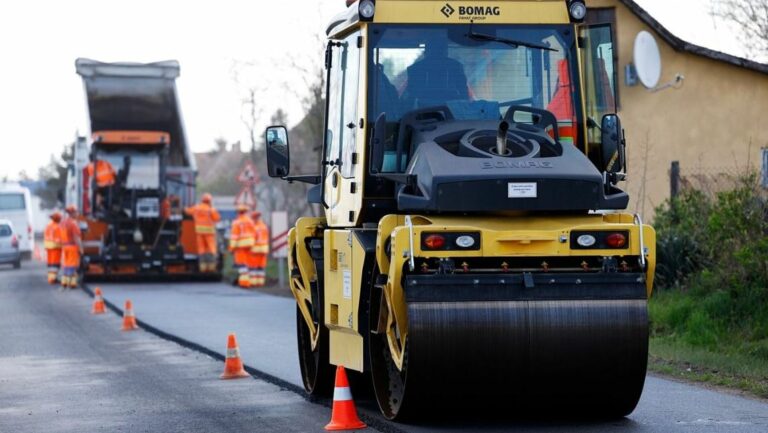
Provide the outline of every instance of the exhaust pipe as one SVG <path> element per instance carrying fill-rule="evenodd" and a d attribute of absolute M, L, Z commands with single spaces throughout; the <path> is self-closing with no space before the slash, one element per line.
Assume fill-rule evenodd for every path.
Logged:
<path fill-rule="evenodd" d="M 507 134 L 509 127 L 509 123 L 506 121 L 502 121 L 499 125 L 496 146 L 496 150 L 498 155 L 503 156 L 507 154 Z"/>

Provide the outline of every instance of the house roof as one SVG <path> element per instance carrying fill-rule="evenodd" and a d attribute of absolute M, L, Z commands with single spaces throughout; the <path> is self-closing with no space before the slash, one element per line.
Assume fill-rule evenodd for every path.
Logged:
<path fill-rule="evenodd" d="M 768 74 L 768 65 L 714 50 L 690 43 L 681 39 L 673 34 L 633 0 L 618 0 L 638 17 L 642 21 L 651 28 L 666 42 L 678 51 L 682 51 L 724 62 L 737 66 L 756 71 L 761 73 Z"/>

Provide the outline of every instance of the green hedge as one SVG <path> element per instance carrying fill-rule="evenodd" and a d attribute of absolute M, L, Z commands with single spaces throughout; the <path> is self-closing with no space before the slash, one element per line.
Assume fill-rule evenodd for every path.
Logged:
<path fill-rule="evenodd" d="M 711 195 L 696 191 L 687 191 L 658 207 L 654 223 L 658 240 L 657 297 L 650 302 L 652 330 L 654 336 L 723 352 L 731 351 L 753 355 L 768 360 L 768 205 L 765 192 L 759 185 L 755 174 L 740 178 L 736 189 Z"/>

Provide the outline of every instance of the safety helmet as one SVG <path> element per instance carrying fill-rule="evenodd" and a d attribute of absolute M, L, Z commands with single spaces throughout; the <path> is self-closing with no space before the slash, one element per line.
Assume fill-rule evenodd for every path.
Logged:
<path fill-rule="evenodd" d="M 61 220 L 62 216 L 62 214 L 58 211 L 53 211 L 55 212 L 51 213 L 50 217 L 53 221 L 58 222 Z"/>
<path fill-rule="evenodd" d="M 201 197 L 201 201 L 204 203 L 210 204 L 212 201 L 212 195 L 209 193 L 204 193 Z"/>
<path fill-rule="evenodd" d="M 239 213 L 246 213 L 249 209 L 247 205 L 243 204 L 238 204 L 236 207 L 236 211 Z"/>
<path fill-rule="evenodd" d="M 77 207 L 74 205 L 68 205 L 65 210 L 69 214 L 73 214 L 77 213 Z"/>

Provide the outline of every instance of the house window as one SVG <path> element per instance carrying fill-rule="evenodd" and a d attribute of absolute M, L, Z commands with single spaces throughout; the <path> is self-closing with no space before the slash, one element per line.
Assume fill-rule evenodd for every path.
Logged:
<path fill-rule="evenodd" d="M 761 171 L 762 185 L 764 188 L 768 188 L 768 148 L 761 148 L 762 156 L 762 169 Z"/>
<path fill-rule="evenodd" d="M 618 41 L 616 35 L 616 12 L 615 8 L 589 8 L 585 19 L 585 23 L 590 26 L 595 25 L 610 24 L 612 33 L 610 38 L 613 42 L 612 46 L 607 46 L 600 50 L 603 55 L 609 55 L 613 58 L 612 62 L 606 63 L 606 71 L 609 78 L 612 82 L 614 89 L 615 106 L 617 110 L 620 108 L 620 100 L 617 76 L 618 78 L 618 54 L 617 50 L 613 50 L 614 47 L 618 48 Z"/>

